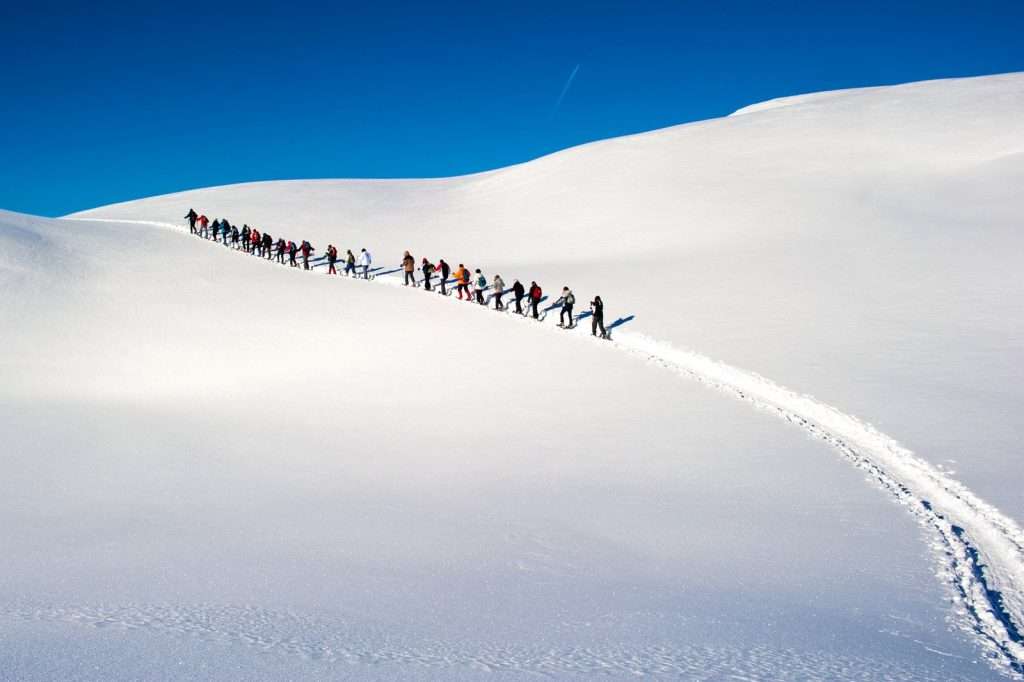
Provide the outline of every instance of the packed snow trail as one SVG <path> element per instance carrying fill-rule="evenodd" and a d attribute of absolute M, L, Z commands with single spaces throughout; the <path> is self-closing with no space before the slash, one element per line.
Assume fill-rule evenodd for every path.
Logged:
<path fill-rule="evenodd" d="M 745 401 L 796 426 L 833 447 L 914 514 L 920 524 L 931 533 L 940 570 L 957 608 L 955 622 L 977 642 L 997 670 L 1017 680 L 1024 677 L 1024 530 L 964 486 L 873 427 L 807 395 L 800 394 L 753 373 L 714 360 L 694 352 L 673 347 L 639 333 L 621 332 L 603 346 L 629 353 Z M 80 218 L 74 219 L 156 226 L 182 232 L 181 226 L 166 222 Z M 378 272 L 370 281 L 402 287 L 400 279 Z M 574 338 L 585 342 L 589 336 L 576 325 Z M 547 329 L 560 332 L 571 331 L 547 325 Z M 582 312 L 574 317 L 576 321 L 587 316 Z M 521 318 L 505 310 L 511 319 Z M 317 272 L 311 260 L 311 272 Z"/>

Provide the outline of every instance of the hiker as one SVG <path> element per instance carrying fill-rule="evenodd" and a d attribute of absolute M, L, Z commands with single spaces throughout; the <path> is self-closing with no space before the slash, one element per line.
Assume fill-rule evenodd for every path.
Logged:
<path fill-rule="evenodd" d="M 276 244 L 276 259 L 278 263 L 283 264 L 285 263 L 284 256 L 287 244 L 284 238 L 279 238 Z"/>
<path fill-rule="evenodd" d="M 495 294 L 494 293 L 495 303 L 495 310 L 500 311 L 506 309 L 501 299 L 504 292 L 504 282 L 500 275 L 501 274 L 496 274 L 492 282 L 492 284 Z"/>
<path fill-rule="evenodd" d="M 470 292 L 468 287 L 469 283 L 469 272 L 461 262 L 458 268 L 455 272 L 454 275 L 456 283 L 456 291 L 457 295 L 460 300 L 463 298 L 463 292 L 465 292 L 467 300 L 471 300 Z"/>
<path fill-rule="evenodd" d="M 447 295 L 446 285 L 451 272 L 450 267 L 445 261 L 444 259 L 440 259 L 439 262 L 435 268 L 435 271 L 440 271 L 440 279 L 441 289 L 440 293 L 443 295 Z"/>
<path fill-rule="evenodd" d="M 368 279 L 369 272 L 372 262 L 372 255 L 364 248 L 362 248 L 359 258 L 359 265 L 363 271 L 363 278 Z"/>
<path fill-rule="evenodd" d="M 409 251 L 405 251 L 401 266 L 402 266 L 404 273 L 404 286 L 408 286 L 411 282 L 416 287 L 415 273 L 414 275 L 415 265 L 414 260 Z"/>
<path fill-rule="evenodd" d="M 474 286 L 476 301 L 481 305 L 485 305 L 485 301 L 483 293 L 487 286 L 487 281 L 479 268 L 475 270 Z"/>
<path fill-rule="evenodd" d="M 560 313 L 560 321 L 558 326 L 571 329 L 575 327 L 573 315 L 573 308 L 575 301 L 574 295 L 567 286 L 563 288 L 560 300 L 562 307 Z M 565 317 L 568 316 L 568 325 L 565 324 Z"/>
<path fill-rule="evenodd" d="M 250 235 L 250 239 L 252 247 L 250 253 L 254 255 L 262 255 L 262 240 L 259 231 L 255 228 L 253 228 Z"/>
<path fill-rule="evenodd" d="M 233 225 L 231 232 L 231 243 L 235 250 L 239 250 L 239 245 L 240 233 L 237 225 Z"/>
<path fill-rule="evenodd" d="M 287 249 L 289 257 L 289 263 L 290 267 L 298 267 L 296 259 L 298 251 L 298 247 L 293 240 L 289 240 L 287 244 Z"/>
<path fill-rule="evenodd" d="M 517 279 L 515 279 L 512 289 L 515 299 L 515 313 L 522 315 L 523 311 L 521 306 L 521 302 L 525 294 L 525 289 L 522 283 Z"/>
<path fill-rule="evenodd" d="M 264 233 L 262 238 L 263 250 L 264 257 L 269 260 L 273 257 L 271 251 L 274 242 L 272 236 L 268 233 Z"/>
<path fill-rule="evenodd" d="M 600 296 L 596 296 L 590 304 L 592 315 L 592 335 L 596 336 L 598 328 L 601 330 L 601 338 L 608 338 L 608 334 L 603 323 L 603 303 Z"/>
<path fill-rule="evenodd" d="M 529 292 L 530 305 L 532 309 L 533 318 L 538 320 L 538 305 L 542 297 L 542 290 L 536 282 L 532 280 Z"/>
<path fill-rule="evenodd" d="M 200 228 L 198 233 L 200 237 L 208 238 L 208 226 L 209 222 L 208 218 L 204 215 L 199 215 L 198 221 Z"/>
<path fill-rule="evenodd" d="M 230 246 L 229 241 L 231 225 L 226 219 L 221 221 L 222 242 L 225 247 Z"/>
<path fill-rule="evenodd" d="M 336 265 L 337 257 L 337 249 L 333 245 L 329 244 L 326 252 L 329 266 L 328 275 L 332 274 L 337 275 Z"/>
<path fill-rule="evenodd" d="M 427 291 L 431 291 L 431 278 L 435 269 L 433 264 L 430 263 L 426 257 L 422 258 L 421 270 L 424 280 L 424 289 Z"/>
<path fill-rule="evenodd" d="M 188 220 L 190 229 L 190 234 L 197 234 L 196 226 L 196 222 L 199 216 L 194 210 L 195 209 L 190 208 L 189 211 L 184 218 Z"/>
<path fill-rule="evenodd" d="M 355 276 L 355 264 L 356 260 L 354 255 L 351 249 L 347 249 L 346 261 L 345 264 L 344 273 L 349 276 Z"/>
<path fill-rule="evenodd" d="M 241 233 L 242 247 L 246 253 L 250 252 L 252 246 L 251 243 L 251 231 L 248 225 L 244 223 Z"/>
<path fill-rule="evenodd" d="M 220 219 L 215 219 L 211 226 L 212 240 L 216 242 L 217 240 L 218 233 L 220 229 Z"/>
<path fill-rule="evenodd" d="M 303 256 L 303 266 L 305 270 L 309 270 L 309 258 L 311 253 L 315 250 L 309 242 L 304 239 L 300 248 Z"/>

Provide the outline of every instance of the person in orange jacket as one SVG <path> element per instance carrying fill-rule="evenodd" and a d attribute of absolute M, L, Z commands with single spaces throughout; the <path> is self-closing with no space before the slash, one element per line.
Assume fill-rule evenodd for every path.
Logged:
<path fill-rule="evenodd" d="M 464 264 L 460 263 L 458 268 L 453 275 L 457 285 L 456 288 L 458 298 L 463 299 L 463 292 L 465 292 L 467 300 L 471 300 L 471 294 L 469 290 L 470 275 L 469 270 L 465 268 Z"/>

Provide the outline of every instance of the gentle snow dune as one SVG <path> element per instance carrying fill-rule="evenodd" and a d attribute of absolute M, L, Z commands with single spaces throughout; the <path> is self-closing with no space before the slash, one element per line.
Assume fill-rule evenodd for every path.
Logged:
<path fill-rule="evenodd" d="M 0 664 L 16 678 L 207 675 L 238 677 L 474 677 L 481 671 L 575 674 L 924 679 L 986 677 L 976 651 L 1003 674 L 1020 676 L 1022 599 L 1020 462 L 1017 435 L 1022 415 L 1024 192 L 1024 75 L 1015 75 L 787 97 L 720 119 L 587 145 L 522 165 L 473 176 L 427 181 L 289 181 L 210 188 L 96 209 L 60 222 L 0 213 L 0 282 L 10 299 L 0 314 L 0 430 L 10 450 L 0 457 L 0 544 L 12 548 L 0 585 L 4 641 Z M 369 247 L 390 270 L 404 251 L 539 281 L 553 298 L 563 283 L 606 300 L 608 321 L 629 317 L 611 345 L 423 293 L 287 270 L 181 234 L 188 207 L 318 246 Z M 917 526 L 886 499 L 897 499 L 928 530 L 923 543 Z"/>

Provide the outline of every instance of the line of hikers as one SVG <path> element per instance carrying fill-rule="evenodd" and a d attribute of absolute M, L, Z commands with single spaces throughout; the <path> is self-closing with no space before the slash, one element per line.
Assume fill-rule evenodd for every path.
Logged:
<path fill-rule="evenodd" d="M 299 267 L 296 258 L 298 253 L 302 253 L 303 269 L 310 270 L 309 258 L 316 249 L 304 239 L 299 246 L 293 241 L 279 238 L 275 241 L 269 233 L 263 233 L 245 224 L 241 229 L 224 219 L 216 219 L 211 224 L 207 217 L 191 209 L 184 217 L 189 221 L 190 233 L 271 260 L 276 250 L 276 261 L 284 265 L 286 253 L 291 267 Z M 479 268 L 472 272 L 462 262 L 454 272 L 443 258 L 435 265 L 426 258 L 422 258 L 419 269 L 422 274 L 422 286 L 427 291 L 433 291 L 432 280 L 435 274 L 439 276 L 439 294 L 449 295 L 447 285 L 451 276 L 457 298 L 485 306 L 488 301 L 483 292 L 492 288 L 496 311 L 505 311 L 506 307 L 502 299 L 507 290 L 504 280 L 497 273 L 489 283 Z M 528 290 L 517 278 L 510 289 L 514 301 L 516 314 L 526 315 L 521 302 L 526 298 L 533 319 L 539 319 L 538 306 L 544 297 L 541 287 L 533 280 Z M 357 258 L 350 249 L 346 251 L 344 274 L 369 280 L 373 258 L 364 247 Z M 561 296 L 551 308 L 560 307 L 560 327 L 575 328 L 574 314 L 575 296 L 568 287 L 563 287 Z M 604 323 L 603 303 L 599 295 L 590 304 L 592 323 L 592 335 L 608 338 Z M 404 286 L 421 286 L 416 277 L 417 264 L 409 251 L 405 251 L 401 264 L 404 275 Z M 328 266 L 327 275 L 337 275 L 338 248 L 329 244 L 325 253 Z"/>

